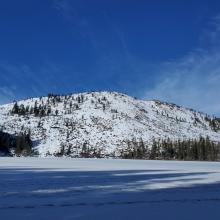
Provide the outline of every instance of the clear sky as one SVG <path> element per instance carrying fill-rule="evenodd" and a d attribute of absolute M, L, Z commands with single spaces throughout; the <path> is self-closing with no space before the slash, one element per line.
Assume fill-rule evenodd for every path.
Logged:
<path fill-rule="evenodd" d="M 215 0 L 100 0 L 8 0 L 0 2 L 0 103 L 5 103 L 16 99 L 20 99 L 32 96 L 46 95 L 50 92 L 65 94 L 86 91 L 93 91 L 106 90 L 123 92 L 144 99 L 159 99 L 172 102 L 206 112 L 210 114 L 220 115 L 220 20 L 220 2 Z"/>

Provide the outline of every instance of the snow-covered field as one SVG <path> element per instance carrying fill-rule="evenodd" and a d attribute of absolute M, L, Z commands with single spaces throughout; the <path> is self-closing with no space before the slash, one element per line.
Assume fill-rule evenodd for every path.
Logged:
<path fill-rule="evenodd" d="M 23 219 L 39 220 L 50 219 L 56 220 L 71 219 L 114 220 L 121 219 L 170 219 L 174 220 L 191 219 L 206 219 L 215 220 L 220 219 L 220 163 L 202 162 L 151 161 L 96 159 L 72 159 L 50 158 L 0 158 L 0 219 Z"/>

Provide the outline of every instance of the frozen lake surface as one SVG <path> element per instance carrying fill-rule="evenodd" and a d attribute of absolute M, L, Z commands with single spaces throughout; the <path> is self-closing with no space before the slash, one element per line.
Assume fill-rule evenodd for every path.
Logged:
<path fill-rule="evenodd" d="M 159 219 L 180 220 L 201 219 L 220 220 L 220 163 L 204 162 L 151 161 L 129 160 L 91 159 L 32 158 L 0 158 L 0 219 L 4 220 L 17 219 L 25 219 L 38 220 L 51 219 L 55 220 L 78 219 L 106 220 L 137 219 Z"/>

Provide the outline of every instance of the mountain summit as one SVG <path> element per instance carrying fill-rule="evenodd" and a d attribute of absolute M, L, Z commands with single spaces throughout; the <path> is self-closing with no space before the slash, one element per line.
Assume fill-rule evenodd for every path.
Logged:
<path fill-rule="evenodd" d="M 209 136 L 210 140 L 220 142 L 220 124 L 219 120 L 202 113 L 173 104 L 157 101 L 148 101 L 138 100 L 129 96 L 115 92 L 91 92 L 89 93 L 72 94 L 65 96 L 50 94 L 46 97 L 33 98 L 16 102 L 0 106 L 0 124 L 1 130 L 10 134 L 16 135 L 20 133 L 29 132 L 34 145 L 34 150 L 42 157 L 61 154 L 71 156 L 77 156 L 87 149 L 92 149 L 96 154 L 100 153 L 106 156 L 119 155 L 120 151 L 126 148 L 130 141 L 142 142 L 151 146 L 154 140 L 163 139 L 179 140 L 192 139 L 196 139 Z"/>

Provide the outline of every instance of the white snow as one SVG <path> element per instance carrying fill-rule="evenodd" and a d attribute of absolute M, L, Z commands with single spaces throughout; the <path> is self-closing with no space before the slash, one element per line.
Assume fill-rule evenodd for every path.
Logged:
<path fill-rule="evenodd" d="M 31 129 L 31 137 L 35 144 L 35 148 L 39 151 L 41 157 L 45 157 L 48 152 L 52 154 L 58 152 L 63 144 L 66 146 L 65 151 L 71 146 L 71 156 L 77 156 L 80 152 L 85 141 L 89 146 L 102 150 L 106 156 L 112 153 L 117 154 L 123 148 L 127 146 L 126 142 L 133 139 L 140 140 L 141 137 L 145 143 L 151 145 L 153 139 L 171 138 L 172 139 L 189 139 L 209 136 L 212 141 L 220 141 L 220 131 L 216 132 L 211 129 L 209 122 L 205 120 L 206 115 L 178 106 L 156 101 L 144 101 L 135 99 L 126 95 L 114 92 L 94 92 L 92 93 L 74 94 L 65 97 L 61 95 L 61 102 L 53 104 L 49 103 L 47 97 L 29 99 L 17 102 L 19 105 L 34 107 L 35 101 L 42 105 L 51 106 L 52 114 L 41 118 L 33 115 L 23 116 L 12 115 L 8 113 L 13 109 L 13 103 L 0 106 L 0 126 L 3 131 L 14 134 Z M 77 97 L 82 95 L 84 96 L 84 102 L 79 104 L 79 110 L 70 107 L 70 103 L 77 104 Z M 55 116 L 55 110 L 59 110 L 58 116 Z M 66 122 L 73 123 L 67 126 Z M 103 104 L 105 104 L 105 110 L 103 110 Z"/>
<path fill-rule="evenodd" d="M 37 158 L 0 158 L 0 218 L 9 220 L 12 219 L 24 219 L 38 220 L 51 219 L 56 220 L 65 219 L 78 219 L 82 220 L 93 219 L 97 220 L 124 219 L 155 219 L 183 220 L 197 219 L 201 220 L 206 219 L 216 220 L 220 218 L 219 206 L 220 202 L 220 163 L 210 162 L 193 162 L 159 161 L 123 160 L 99 159 Z"/>

